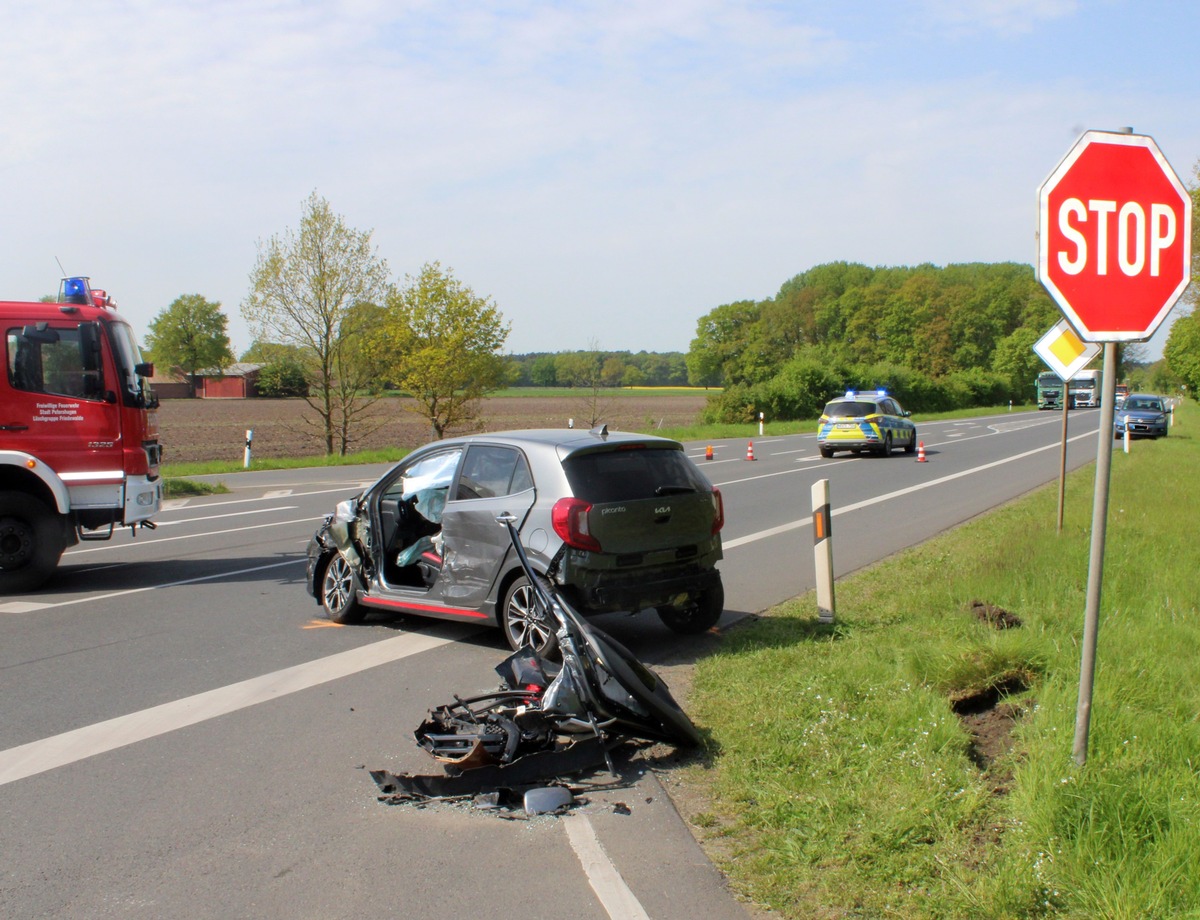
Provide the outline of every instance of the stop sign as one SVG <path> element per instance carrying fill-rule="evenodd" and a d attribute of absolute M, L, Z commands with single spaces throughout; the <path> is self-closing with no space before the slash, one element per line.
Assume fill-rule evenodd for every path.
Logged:
<path fill-rule="evenodd" d="M 1039 278 L 1084 341 L 1140 341 L 1150 337 L 1188 285 L 1191 265 L 1191 198 L 1152 138 L 1142 135 L 1087 131 L 1039 189 Z"/>

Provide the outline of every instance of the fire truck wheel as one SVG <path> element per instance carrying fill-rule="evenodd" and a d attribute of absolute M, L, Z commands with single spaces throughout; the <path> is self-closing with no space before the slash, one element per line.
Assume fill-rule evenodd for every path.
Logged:
<path fill-rule="evenodd" d="M 20 492 L 0 491 L 0 593 L 29 591 L 40 586 L 54 570 L 65 547 L 59 519 L 43 502 Z"/>

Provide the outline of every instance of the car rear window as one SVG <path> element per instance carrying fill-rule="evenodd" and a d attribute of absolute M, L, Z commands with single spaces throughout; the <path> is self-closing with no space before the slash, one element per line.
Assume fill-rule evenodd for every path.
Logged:
<path fill-rule="evenodd" d="M 873 402 L 856 402 L 842 402 L 827 404 L 825 411 L 825 415 L 830 418 L 861 418 L 880 412 Z"/>
<path fill-rule="evenodd" d="M 667 495 L 710 490 L 711 486 L 691 461 L 678 449 L 638 448 L 585 453 L 569 457 L 563 464 L 573 495 L 595 504 L 600 504 L 653 498 Z"/>

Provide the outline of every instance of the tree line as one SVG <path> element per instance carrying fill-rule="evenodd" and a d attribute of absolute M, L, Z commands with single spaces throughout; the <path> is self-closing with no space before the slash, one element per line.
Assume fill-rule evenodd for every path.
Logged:
<path fill-rule="evenodd" d="M 912 411 L 933 411 L 1028 400 L 1042 363 L 1031 347 L 1062 315 L 1035 277 L 1032 266 L 1015 263 L 980 263 L 902 267 L 869 267 L 860 263 L 834 262 L 817 266 L 786 281 L 774 297 L 760 301 L 740 301 L 720 306 L 701 317 L 686 360 L 691 384 L 723 385 L 723 392 L 710 398 L 708 421 L 750 421 L 763 411 L 771 418 L 814 418 L 827 400 L 849 388 L 886 388 Z M 1125 361 L 1136 360 L 1138 350 L 1125 348 Z"/>
<path fill-rule="evenodd" d="M 567 351 L 552 353 L 539 352 L 508 356 L 511 386 L 590 388 L 594 386 L 609 387 L 660 387 L 689 385 L 686 357 L 682 352 L 654 352 L 602 351 L 596 347 L 587 350 Z"/>

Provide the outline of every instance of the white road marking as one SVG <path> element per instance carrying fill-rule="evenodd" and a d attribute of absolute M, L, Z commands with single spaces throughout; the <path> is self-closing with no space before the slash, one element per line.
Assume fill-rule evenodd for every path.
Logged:
<path fill-rule="evenodd" d="M 52 606 L 50 604 L 34 602 L 12 601 L 0 604 L 0 613 L 23 613 L 37 611 Z"/>
<path fill-rule="evenodd" d="M 974 474 L 979 473 L 1052 449 L 1060 449 L 1061 443 L 1054 443 L 975 467 L 838 508 L 832 512 L 832 517 L 849 513 L 909 494 L 927 489 Z M 724 551 L 752 543 L 810 525 L 812 521 L 811 515 L 805 518 L 786 523 L 766 530 L 721 542 Z M 1071 437 L 1069 441 L 1096 437 L 1095 430 Z"/>
<path fill-rule="evenodd" d="M 562 820 L 570 843 L 583 868 L 591 888 L 611 920 L 650 920 L 649 916 L 626 883 L 602 847 L 587 816 L 577 813 L 565 816 Z"/>
<path fill-rule="evenodd" d="M 301 523 L 309 523 L 315 526 L 321 518 L 317 516 L 242 527 L 219 531 L 211 531 L 200 534 L 181 535 L 174 537 L 160 537 L 148 538 L 154 545 L 181 540 L 186 540 L 235 533 L 243 533 L 248 531 L 270 527 L 283 526 Z M 124 548 L 128 547 L 129 543 L 122 543 L 88 548 L 79 548 L 70 550 L 64 553 L 64 557 Z"/>
<path fill-rule="evenodd" d="M 157 527 L 166 527 L 192 523 L 254 514 L 271 513 L 286 510 L 297 510 L 298 506 L 280 506 L 274 507 L 212 515 L 201 517 L 159 522 Z"/>
<path fill-rule="evenodd" d="M 430 650 L 455 641 L 457 636 L 446 637 L 412 633 L 385 640 L 164 704 L 25 744 L 0 752 L 0 785 L 6 784 L 265 702 Z"/>
<path fill-rule="evenodd" d="M 228 578 L 236 576 L 306 562 L 305 556 L 281 562 L 232 571 L 225 570 L 208 575 L 128 589 L 104 594 L 90 595 L 62 601 L 41 604 L 38 609 L 69 606 L 121 597 L 160 589 L 201 582 Z"/>

